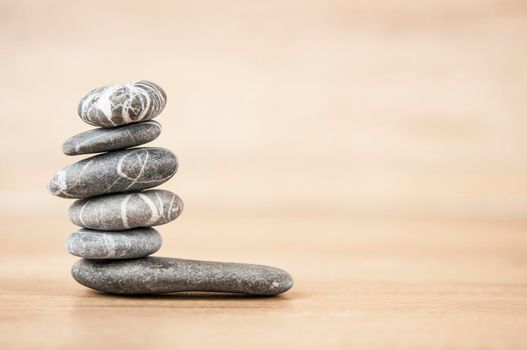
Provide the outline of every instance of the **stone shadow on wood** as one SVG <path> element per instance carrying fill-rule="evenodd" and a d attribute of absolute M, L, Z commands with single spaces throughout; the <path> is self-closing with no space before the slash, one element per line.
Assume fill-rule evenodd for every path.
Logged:
<path fill-rule="evenodd" d="M 89 294 L 107 298 L 111 298 L 141 300 L 175 300 L 179 299 L 184 300 L 238 300 L 273 299 L 275 300 L 284 299 L 284 297 L 279 295 L 251 295 L 236 293 L 205 292 L 179 292 L 159 294 L 129 294 L 125 295 L 121 294 L 112 294 L 96 291 L 89 291 Z"/>

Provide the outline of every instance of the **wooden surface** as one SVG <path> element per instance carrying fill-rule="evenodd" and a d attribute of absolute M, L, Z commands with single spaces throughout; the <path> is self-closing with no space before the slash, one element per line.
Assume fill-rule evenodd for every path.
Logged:
<path fill-rule="evenodd" d="M 222 217 L 209 215 L 182 217 L 180 222 L 162 228 L 165 243 L 159 255 L 253 262 L 277 265 L 290 271 L 295 278 L 295 286 L 291 291 L 278 298 L 249 298 L 229 296 L 185 295 L 140 298 L 107 296 L 92 292 L 74 282 L 68 272 L 74 259 L 62 251 L 62 239 L 71 227 L 60 219 L 21 220 L 14 217 L 2 217 L 3 252 L 0 258 L 0 279 L 2 286 L 0 297 L 0 349 L 86 349 L 101 348 L 158 349 L 171 347 L 201 349 L 264 349 L 277 348 L 300 349 L 520 349 L 526 347 L 527 311 L 527 239 L 525 222 L 514 223 L 474 221 L 417 221 L 291 217 Z"/>

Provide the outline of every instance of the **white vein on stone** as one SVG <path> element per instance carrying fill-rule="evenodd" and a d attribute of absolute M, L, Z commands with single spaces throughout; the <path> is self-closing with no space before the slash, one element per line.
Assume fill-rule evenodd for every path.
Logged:
<path fill-rule="evenodd" d="M 87 200 L 86 202 L 81 208 L 79 212 L 79 219 L 80 223 L 84 226 L 85 224 L 83 218 L 83 214 L 86 207 L 91 201 L 92 200 Z"/>
<path fill-rule="evenodd" d="M 150 226 L 155 224 L 162 217 L 163 213 L 163 205 L 164 204 L 160 203 L 159 207 L 147 196 L 141 193 L 136 194 L 147 204 L 151 212 L 151 216 L 149 220 L 146 222 L 146 226 Z"/>
<path fill-rule="evenodd" d="M 127 212 L 127 204 L 129 200 L 132 196 L 132 194 L 130 194 L 126 196 L 121 203 L 120 209 L 121 217 L 123 224 L 123 225 L 126 229 L 130 228 L 128 221 Z"/>
<path fill-rule="evenodd" d="M 147 81 L 135 81 L 127 83 L 103 87 L 94 90 L 82 99 L 79 108 L 79 113 L 82 119 L 93 125 L 99 125 L 104 127 L 128 124 L 154 118 L 162 111 L 166 103 L 166 99 L 164 95 L 156 85 Z"/>
<path fill-rule="evenodd" d="M 49 182 L 48 185 L 48 190 L 54 195 L 63 194 L 67 195 L 66 173 L 67 172 L 63 169 L 57 172 L 55 181 Z M 56 185 L 57 189 L 53 190 L 51 185 Z"/>

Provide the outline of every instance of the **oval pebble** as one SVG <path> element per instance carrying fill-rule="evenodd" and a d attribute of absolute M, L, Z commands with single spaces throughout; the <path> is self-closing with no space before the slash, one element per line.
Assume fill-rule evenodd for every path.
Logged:
<path fill-rule="evenodd" d="M 141 80 L 120 84 L 101 87 L 93 90 L 80 100 L 78 108 L 78 113 L 82 120 L 91 125 L 103 127 L 111 127 L 149 120 L 154 118 L 161 113 L 165 106 L 167 98 L 165 92 L 156 84 L 145 80 Z"/>
<path fill-rule="evenodd" d="M 54 175 L 48 182 L 48 190 L 54 195 L 65 198 L 85 198 L 105 194 L 129 191 L 134 191 L 154 187 L 167 181 L 176 173 L 178 166 L 177 158 L 171 151 L 162 148 L 144 147 L 116 151 L 90 157 L 68 166 Z"/>
<path fill-rule="evenodd" d="M 147 143 L 157 138 L 161 132 L 161 125 L 154 121 L 148 121 L 112 128 L 100 128 L 83 132 L 72 137 L 63 143 L 62 148 L 64 154 L 69 155 L 75 155 L 95 153 L 117 150 L 140 145 Z"/>
<path fill-rule="evenodd" d="M 79 260 L 72 266 L 72 274 L 75 280 L 85 286 L 102 292 L 114 294 L 128 294 L 135 295 L 168 293 L 192 291 L 247 294 L 252 295 L 271 296 L 283 293 L 290 289 L 293 284 L 293 279 L 286 271 L 268 266 L 248 264 L 204 261 L 156 257 L 149 257 L 141 259 L 125 260 Z"/>
<path fill-rule="evenodd" d="M 154 253 L 159 250 L 162 244 L 162 238 L 157 230 L 149 228 L 137 228 L 129 230 L 117 231 L 102 231 L 87 229 L 80 229 L 72 233 L 67 239 L 65 243 L 65 247 L 68 252 L 73 255 L 90 259 L 125 259 L 145 257 Z"/>
<path fill-rule="evenodd" d="M 73 203 L 69 210 L 69 218 L 71 222 L 79 226 L 99 230 L 123 230 L 138 227 L 144 227 L 160 225 L 167 223 L 177 218 L 181 213 L 183 209 L 183 203 L 177 195 L 169 191 L 156 189 L 147 191 L 128 193 L 122 193 L 95 197 L 78 200 Z"/>

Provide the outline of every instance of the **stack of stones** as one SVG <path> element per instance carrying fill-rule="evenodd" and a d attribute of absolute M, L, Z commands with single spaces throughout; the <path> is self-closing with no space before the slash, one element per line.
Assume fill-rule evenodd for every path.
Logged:
<path fill-rule="evenodd" d="M 153 294 L 192 291 L 238 293 L 257 295 L 279 295 L 292 287 L 292 278 L 287 272 L 273 267 L 259 265 L 202 261 L 149 256 L 160 249 L 162 242 L 161 234 L 151 226 L 165 224 L 177 218 L 183 210 L 183 203 L 177 195 L 167 190 L 149 189 L 168 181 L 178 170 L 178 162 L 174 154 L 167 149 L 151 147 L 134 147 L 150 142 L 161 134 L 161 124 L 152 120 L 162 112 L 167 100 L 165 92 L 156 84 L 145 80 L 94 89 L 79 102 L 78 114 L 83 121 L 98 128 L 73 136 L 62 145 L 63 152 L 70 156 L 97 153 L 102 153 L 79 161 L 57 172 L 49 181 L 48 188 L 52 194 L 64 198 L 78 199 L 71 205 L 69 212 L 70 221 L 81 227 L 67 238 L 65 247 L 70 254 L 84 258 L 73 264 L 72 275 L 79 283 L 95 290 L 115 294 Z"/>

